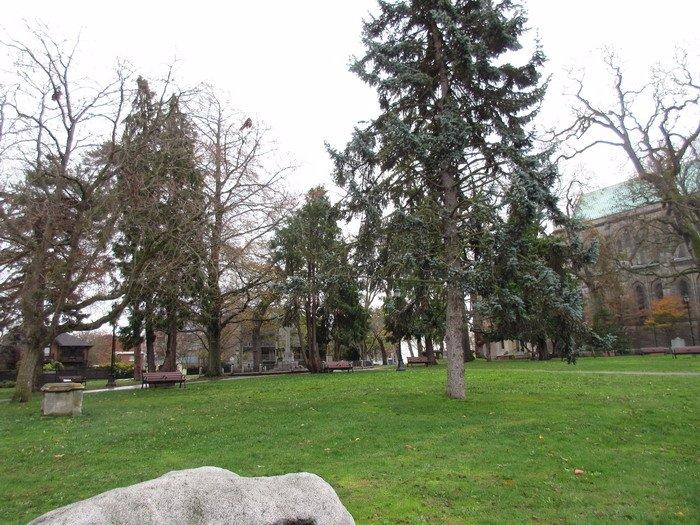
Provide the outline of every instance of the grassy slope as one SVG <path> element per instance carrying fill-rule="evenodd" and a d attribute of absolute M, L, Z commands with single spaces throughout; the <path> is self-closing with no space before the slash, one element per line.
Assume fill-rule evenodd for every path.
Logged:
<path fill-rule="evenodd" d="M 700 358 L 635 357 L 581 360 L 575 369 L 560 363 L 513 362 L 473 364 L 468 370 L 469 400 L 462 402 L 443 398 L 444 368 L 417 368 L 402 374 L 390 371 L 314 376 L 292 376 L 194 384 L 185 390 L 161 389 L 90 395 L 85 398 L 83 417 L 72 419 L 41 418 L 37 400 L 23 406 L 0 403 L 0 523 L 25 521 L 53 508 L 113 488 L 156 477 L 170 470 L 214 464 L 250 477 L 306 470 L 320 475 L 333 485 L 359 523 L 571 522 L 699 522 L 698 427 L 700 376 L 646 376 L 556 373 L 556 370 L 653 370 L 700 371 Z M 586 470 L 584 477 L 573 476 L 574 467 Z"/>

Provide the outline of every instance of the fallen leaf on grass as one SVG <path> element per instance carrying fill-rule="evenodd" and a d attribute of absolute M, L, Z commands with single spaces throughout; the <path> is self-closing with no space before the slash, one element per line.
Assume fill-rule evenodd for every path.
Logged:
<path fill-rule="evenodd" d="M 575 470 L 574 468 L 574 473 L 576 476 L 580 476 L 585 474 L 585 471 L 582 469 L 576 468 Z"/>
<path fill-rule="evenodd" d="M 406 444 L 404 445 L 406 449 L 410 450 L 414 450 L 415 448 L 415 447 L 409 444 Z"/>

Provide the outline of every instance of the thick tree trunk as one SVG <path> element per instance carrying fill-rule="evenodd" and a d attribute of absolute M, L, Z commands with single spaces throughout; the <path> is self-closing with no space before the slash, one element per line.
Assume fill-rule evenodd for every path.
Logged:
<path fill-rule="evenodd" d="M 408 345 L 409 353 L 411 357 L 415 357 L 414 351 L 413 348 L 412 341 L 410 338 L 406 340 Z"/>
<path fill-rule="evenodd" d="M 538 339 L 536 345 L 537 343 L 537 348 L 538 358 L 540 361 L 547 360 L 548 358 L 547 348 L 546 341 L 543 339 Z"/>
<path fill-rule="evenodd" d="M 423 337 L 419 335 L 416 339 L 417 347 L 417 355 L 419 356 L 423 356 L 424 354 L 423 339 Z"/>
<path fill-rule="evenodd" d="M 462 328 L 464 324 L 464 295 L 461 284 L 462 270 L 462 249 L 458 227 L 458 219 L 460 190 L 458 180 L 457 169 L 448 158 L 442 158 L 440 164 L 439 173 L 444 207 L 443 214 L 443 230 L 445 246 L 445 261 L 447 273 L 446 286 L 446 350 L 447 374 L 446 393 L 448 397 L 462 399 L 466 397 L 466 391 L 464 375 L 464 350 L 462 346 Z M 442 117 L 447 108 L 447 103 L 452 97 L 449 77 L 443 47 L 443 42 L 437 22 L 432 19 L 429 24 L 429 35 L 435 54 L 435 61 L 438 65 L 438 74 L 440 85 L 440 98 L 435 102 L 439 113 Z M 438 134 L 442 133 L 442 121 L 438 118 L 436 125 Z"/>
<path fill-rule="evenodd" d="M 434 349 L 434 343 L 431 337 L 426 337 L 425 342 L 425 354 L 430 364 L 435 364 L 436 362 L 435 354 Z"/>
<path fill-rule="evenodd" d="M 42 353 L 42 346 L 36 342 L 24 342 L 20 360 L 15 388 L 12 399 L 13 401 L 26 402 L 31 398 L 31 394 L 37 388 L 36 379 L 36 373 L 41 361 Z"/>
<path fill-rule="evenodd" d="M 307 359 L 306 367 L 313 373 L 319 372 L 321 369 L 320 357 L 316 335 L 316 327 L 315 306 L 316 302 L 312 295 L 307 298 L 306 324 L 307 332 Z"/>
<path fill-rule="evenodd" d="M 154 348 L 156 336 L 155 331 L 151 322 L 146 322 L 145 329 L 146 357 L 146 364 L 148 372 L 156 372 L 155 352 L 155 348 Z"/>
<path fill-rule="evenodd" d="M 48 227 L 43 228 L 41 221 L 37 221 L 34 231 L 34 237 L 39 244 L 36 248 L 32 258 L 21 290 L 20 305 L 22 320 L 22 349 L 13 401 L 26 402 L 30 399 L 32 393 L 38 386 L 38 382 L 43 356 L 43 348 L 46 344 L 50 344 L 52 339 L 47 332 L 44 319 L 44 297 L 46 286 L 45 271 L 46 259 L 52 228 Z"/>
<path fill-rule="evenodd" d="M 444 170 L 441 177 L 443 187 L 445 208 L 444 227 L 445 251 L 448 276 L 446 284 L 447 293 L 446 316 L 446 345 L 447 377 L 446 392 L 448 397 L 462 399 L 466 398 L 466 389 L 464 375 L 464 350 L 463 346 L 464 306 L 464 297 L 460 280 L 462 272 L 461 255 L 461 249 L 457 221 L 454 215 L 458 207 L 458 192 L 456 176 L 450 170 Z"/>

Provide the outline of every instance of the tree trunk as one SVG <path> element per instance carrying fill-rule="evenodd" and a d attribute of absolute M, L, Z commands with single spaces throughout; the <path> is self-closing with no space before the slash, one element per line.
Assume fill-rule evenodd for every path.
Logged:
<path fill-rule="evenodd" d="M 461 300 L 462 314 L 464 321 L 462 328 L 462 344 L 464 355 L 464 362 L 471 362 L 476 358 L 474 353 L 471 348 L 471 344 L 469 334 L 469 325 L 467 321 L 466 308 L 464 300 Z"/>
<path fill-rule="evenodd" d="M 308 356 L 307 345 L 303 344 L 302 336 L 301 323 L 300 316 L 297 315 L 295 323 L 296 327 L 299 344 L 300 350 L 300 357 L 304 365 L 307 369 L 309 367 L 308 362 L 309 361 Z M 307 339 L 308 341 L 308 334 Z"/>
<path fill-rule="evenodd" d="M 136 381 L 140 381 L 142 378 L 143 363 L 143 359 L 141 343 L 133 348 L 134 354 L 134 363 L 133 376 Z"/>
<path fill-rule="evenodd" d="M 306 314 L 307 342 L 307 361 L 306 365 L 310 372 L 314 373 L 319 372 L 321 367 L 316 335 L 316 325 L 315 308 L 316 302 L 312 293 L 306 300 L 307 305 Z"/>
<path fill-rule="evenodd" d="M 470 362 L 475 360 L 475 354 L 471 348 L 471 342 L 469 337 L 469 333 L 468 326 L 464 324 L 462 331 L 462 344 L 464 352 L 464 362 Z"/>
<path fill-rule="evenodd" d="M 428 359 L 429 364 L 435 364 L 436 360 L 434 350 L 434 343 L 431 337 L 426 337 L 425 342 L 425 354 Z"/>
<path fill-rule="evenodd" d="M 386 366 L 387 364 L 387 353 L 385 345 L 383 340 L 379 337 L 377 339 L 379 345 L 382 358 L 382 365 Z"/>
<path fill-rule="evenodd" d="M 222 161 L 225 154 L 222 149 L 221 138 L 221 128 L 217 126 L 215 138 L 214 159 L 214 185 L 211 203 L 214 213 L 209 249 L 210 259 L 207 266 L 207 290 L 210 300 L 204 314 L 208 328 L 206 335 L 207 339 L 208 353 L 207 367 L 205 375 L 209 377 L 218 377 L 222 376 L 221 359 L 222 352 L 221 343 L 223 308 L 223 302 L 220 285 L 222 236 L 224 225 L 224 219 L 225 205 L 222 199 L 223 184 L 222 179 Z"/>
<path fill-rule="evenodd" d="M 466 391 L 464 375 L 464 362 L 462 342 L 462 329 L 464 322 L 464 295 L 461 284 L 462 270 L 462 249 L 458 227 L 459 196 L 460 192 L 457 175 L 457 170 L 446 157 L 440 160 L 439 173 L 444 207 L 443 214 L 443 230 L 445 246 L 445 262 L 447 271 L 446 286 L 446 350 L 447 374 L 446 393 L 448 397 L 462 399 L 466 398 Z M 430 24 L 430 37 L 435 54 L 435 61 L 438 65 L 438 75 L 440 83 L 440 98 L 435 102 L 440 116 L 444 116 L 447 101 L 452 98 L 451 89 L 443 47 L 443 41 L 436 21 L 432 20 Z M 436 132 L 441 133 L 442 121 L 438 118 Z"/>
<path fill-rule="evenodd" d="M 548 356 L 547 353 L 547 349 L 546 342 L 545 340 L 541 338 L 537 340 L 537 345 L 538 359 L 541 361 L 547 360 Z"/>
<path fill-rule="evenodd" d="M 42 227 L 41 221 L 37 221 L 34 230 L 34 237 L 39 243 L 32 258 L 21 290 L 20 305 L 22 320 L 22 345 L 24 350 L 21 354 L 13 401 L 25 402 L 29 401 L 31 394 L 37 387 L 43 356 L 43 348 L 46 343 L 50 344 L 52 339 L 47 332 L 43 316 L 44 310 L 44 295 L 46 287 L 46 282 L 44 269 L 52 227 Z"/>
<path fill-rule="evenodd" d="M 404 371 L 406 370 L 406 366 L 403 360 L 401 348 L 401 342 L 399 341 L 396 346 L 395 353 L 397 361 L 397 371 Z"/>
<path fill-rule="evenodd" d="M 36 372 L 40 364 L 42 353 L 42 347 L 37 341 L 31 342 L 28 341 L 23 343 L 23 348 L 19 365 L 15 389 L 11 400 L 21 402 L 27 402 L 31 397 L 32 392 L 36 389 Z"/>
<path fill-rule="evenodd" d="M 204 374 L 208 377 L 219 377 L 222 375 L 221 370 L 221 328 L 219 320 L 221 318 L 217 316 L 211 318 L 208 324 L 206 333 L 207 347 L 207 366 Z"/>
<path fill-rule="evenodd" d="M 423 356 L 424 354 L 423 341 L 423 337 L 419 335 L 416 339 L 417 347 L 417 355 L 419 356 Z"/>
<path fill-rule="evenodd" d="M 406 340 L 408 345 L 409 353 L 411 357 L 415 357 L 415 355 L 413 349 L 412 341 L 410 338 Z"/>
<path fill-rule="evenodd" d="M 253 370 L 257 372 L 261 371 L 261 339 L 260 337 L 262 324 L 262 320 L 258 319 L 253 320 L 253 324 L 251 336 L 251 341 L 253 361 Z"/>
<path fill-rule="evenodd" d="M 176 362 L 178 330 L 175 316 L 173 312 L 169 312 L 168 319 L 168 331 L 167 338 L 166 353 L 162 369 L 164 371 L 176 371 L 177 367 Z"/>
<path fill-rule="evenodd" d="M 466 389 L 464 375 L 464 351 L 462 338 L 464 322 L 464 295 L 462 291 L 460 279 L 462 271 L 461 256 L 461 249 L 457 223 L 454 214 L 458 207 L 458 192 L 456 176 L 449 170 L 444 170 L 442 174 L 445 207 L 444 228 L 445 247 L 448 275 L 446 284 L 447 292 L 446 317 L 446 345 L 447 377 L 446 392 L 448 397 L 462 399 L 466 398 Z"/>
<path fill-rule="evenodd" d="M 156 336 L 152 323 L 149 321 L 147 321 L 145 327 L 146 356 L 147 368 L 147 372 L 156 372 L 155 352 L 155 348 L 154 347 Z"/>

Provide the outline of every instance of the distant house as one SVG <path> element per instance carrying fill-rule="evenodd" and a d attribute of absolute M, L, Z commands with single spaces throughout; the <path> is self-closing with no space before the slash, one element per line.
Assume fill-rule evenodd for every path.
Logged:
<path fill-rule="evenodd" d="M 45 351 L 45 359 L 59 362 L 66 368 L 84 368 L 88 366 L 88 352 L 93 345 L 70 334 L 61 334 L 53 340 L 50 348 Z"/>

